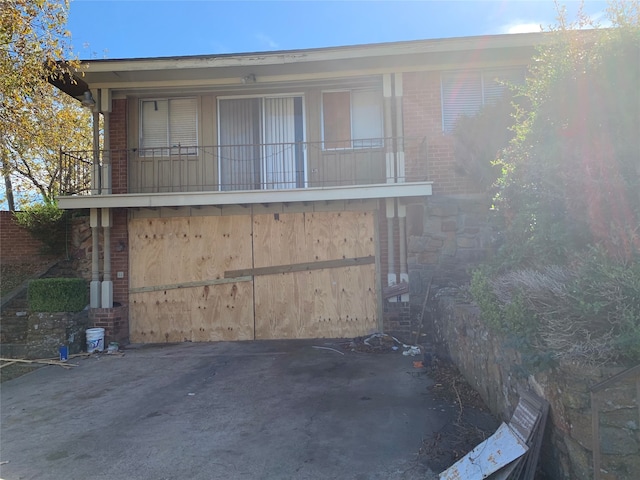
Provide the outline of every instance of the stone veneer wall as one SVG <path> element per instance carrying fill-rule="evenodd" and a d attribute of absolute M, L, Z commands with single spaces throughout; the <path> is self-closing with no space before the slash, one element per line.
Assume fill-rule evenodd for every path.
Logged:
<path fill-rule="evenodd" d="M 518 400 L 518 389 L 530 389 L 550 402 L 550 418 L 547 424 L 539 464 L 548 477 L 555 480 L 593 479 L 592 460 L 593 443 L 590 387 L 622 370 L 579 366 L 566 362 L 550 370 L 529 374 L 530 367 L 523 363 L 523 356 L 504 339 L 491 333 L 483 323 L 476 306 L 461 303 L 451 296 L 438 295 L 431 329 L 441 353 L 450 357 L 470 384 L 478 391 L 494 414 L 507 422 Z M 602 455 L 601 479 L 606 480 L 637 480 L 640 476 L 640 408 L 639 403 L 640 387 L 631 379 L 598 393 L 602 406 L 600 410 L 600 447 Z"/>
<path fill-rule="evenodd" d="M 470 276 L 470 268 L 491 255 L 495 246 L 496 234 L 492 225 L 492 218 L 487 197 L 479 194 L 450 196 L 436 195 L 427 198 L 424 202 L 409 204 L 407 208 L 407 248 L 410 296 L 409 314 L 410 320 L 399 318 L 392 323 L 388 320 L 398 317 L 397 309 L 387 308 L 392 312 L 385 311 L 385 324 L 397 325 L 413 338 L 418 331 L 426 329 L 420 325 L 427 322 L 422 317 L 423 304 L 428 290 L 433 294 L 438 288 L 468 283 Z"/>

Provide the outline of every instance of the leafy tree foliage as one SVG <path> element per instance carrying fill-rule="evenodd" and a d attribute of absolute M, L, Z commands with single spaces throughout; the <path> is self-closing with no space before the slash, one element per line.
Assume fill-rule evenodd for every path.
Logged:
<path fill-rule="evenodd" d="M 72 57 L 69 44 L 69 34 L 65 29 L 68 2 L 52 0 L 3 0 L 0 7 L 0 158 L 9 196 L 13 189 L 23 193 L 36 192 L 45 199 L 52 199 L 58 192 L 58 150 L 62 147 L 73 150 L 90 148 L 87 138 L 91 138 L 90 117 L 76 102 L 55 91 L 47 82 L 47 78 L 65 75 L 79 66 L 74 60 L 61 64 L 59 60 Z"/>
<path fill-rule="evenodd" d="M 604 362 L 613 359 L 640 360 L 640 95 L 640 1 L 611 1 L 607 14 L 611 28 L 584 29 L 595 25 L 581 12 L 575 22 L 569 23 L 561 11 L 559 26 L 551 32 L 552 40 L 540 49 L 518 94 L 524 101 L 518 102 L 512 140 L 499 159 L 501 175 L 497 183 L 496 210 L 505 218 L 504 243 L 492 264 L 475 272 L 471 289 L 488 324 L 519 342 L 520 350 L 536 358 L 568 358 L 590 362 Z"/>
<path fill-rule="evenodd" d="M 613 28 L 587 31 L 577 30 L 589 26 L 589 19 L 581 15 L 573 25 L 562 19 L 553 42 L 540 50 L 521 93 L 530 107 L 520 109 L 515 129 L 516 137 L 501 158 L 502 174 L 496 205 L 508 219 L 506 253 L 510 265 L 532 266 L 566 261 L 569 253 L 585 249 L 590 245 L 600 245 L 612 257 L 629 260 L 640 247 L 638 227 L 640 223 L 640 142 L 638 134 L 640 115 L 640 25 L 638 21 L 639 2 L 623 2 L 610 4 L 609 15 Z"/>

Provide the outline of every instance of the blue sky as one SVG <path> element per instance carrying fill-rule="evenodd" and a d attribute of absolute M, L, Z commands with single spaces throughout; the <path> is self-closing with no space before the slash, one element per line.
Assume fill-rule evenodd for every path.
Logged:
<path fill-rule="evenodd" d="M 422 1 L 207 1 L 178 1 L 72 0 L 69 15 L 68 29 L 71 33 L 74 50 L 81 59 L 100 58 L 125 58 L 267 51 L 462 36 L 537 31 L 555 23 L 556 11 L 553 0 L 522 1 L 518 0 Z M 585 10 L 594 18 L 599 18 L 607 7 L 604 1 L 586 0 Z M 578 5 L 578 1 L 563 1 L 572 19 Z"/>

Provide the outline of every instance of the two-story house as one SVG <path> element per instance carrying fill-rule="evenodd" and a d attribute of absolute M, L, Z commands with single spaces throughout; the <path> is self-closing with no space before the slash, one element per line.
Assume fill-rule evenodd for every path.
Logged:
<path fill-rule="evenodd" d="M 455 171 L 451 132 L 459 115 L 473 115 L 484 104 L 499 96 L 505 87 L 501 80 L 521 79 L 542 33 L 430 40 L 289 51 L 198 56 L 85 61 L 75 81 L 52 81 L 57 87 L 80 100 L 94 112 L 94 152 L 63 152 L 60 158 L 68 175 L 82 168 L 93 172 L 91 185 L 58 198 L 62 209 L 89 209 L 93 243 L 91 294 L 92 318 L 96 326 L 105 326 L 110 337 L 138 342 L 197 341 L 360 336 L 375 331 L 401 331 L 408 335 L 416 328 L 409 306 L 413 268 L 425 271 L 416 250 L 410 239 L 422 237 L 431 226 L 424 209 L 437 198 L 472 198 L 480 192 L 472 179 Z M 448 233 L 443 222 L 427 253 L 436 251 L 456 239 L 458 226 Z M 100 115 L 104 134 L 99 147 Z"/>

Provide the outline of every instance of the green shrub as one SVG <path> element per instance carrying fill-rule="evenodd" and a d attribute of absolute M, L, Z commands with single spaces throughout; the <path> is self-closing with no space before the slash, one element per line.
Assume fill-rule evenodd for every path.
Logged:
<path fill-rule="evenodd" d="M 30 281 L 28 289 L 28 302 L 30 310 L 40 312 L 74 312 L 81 311 L 87 304 L 87 289 L 86 280 L 79 278 L 48 278 Z"/>
<path fill-rule="evenodd" d="M 44 246 L 42 253 L 47 254 L 58 255 L 65 252 L 66 240 L 67 212 L 58 208 L 55 203 L 48 202 L 43 204 L 37 204 L 25 207 L 22 211 L 14 212 L 14 218 L 17 224 L 24 228 L 36 239 L 42 242 Z"/>

